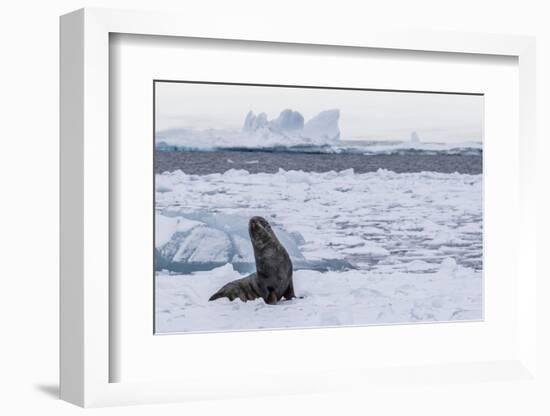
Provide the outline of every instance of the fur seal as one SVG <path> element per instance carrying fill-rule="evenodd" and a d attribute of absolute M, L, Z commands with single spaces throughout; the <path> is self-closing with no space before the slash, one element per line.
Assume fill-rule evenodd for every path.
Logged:
<path fill-rule="evenodd" d="M 268 304 L 273 305 L 283 298 L 289 300 L 295 297 L 292 277 L 293 267 L 289 256 L 286 250 L 277 238 L 269 223 L 263 217 L 255 216 L 250 219 L 248 229 L 254 252 L 256 267 L 256 272 L 245 277 L 231 282 L 225 285 L 209 298 L 209 302 L 226 296 L 231 301 L 237 298 L 244 302 L 261 298 Z"/>

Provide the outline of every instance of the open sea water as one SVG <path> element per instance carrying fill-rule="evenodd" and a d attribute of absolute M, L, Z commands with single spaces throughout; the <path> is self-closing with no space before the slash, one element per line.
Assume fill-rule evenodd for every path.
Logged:
<path fill-rule="evenodd" d="M 167 171 L 181 170 L 188 174 L 205 175 L 215 173 L 222 173 L 230 169 L 244 169 L 251 173 L 276 173 L 279 169 L 290 170 L 298 170 L 319 172 L 338 171 L 353 168 L 356 173 L 362 173 L 385 169 L 398 173 L 430 171 L 443 173 L 482 174 L 482 155 L 412 154 L 389 154 L 374 155 L 352 154 L 332 154 L 281 152 L 247 151 L 215 151 L 211 152 L 171 151 L 155 151 L 155 173 L 161 173 Z"/>

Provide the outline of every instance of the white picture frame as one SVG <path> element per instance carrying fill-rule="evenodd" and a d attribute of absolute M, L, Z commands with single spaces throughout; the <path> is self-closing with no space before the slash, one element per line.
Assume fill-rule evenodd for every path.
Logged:
<path fill-rule="evenodd" d="M 409 32 L 381 32 L 365 30 L 360 34 L 343 32 L 328 35 L 325 31 L 291 29 L 268 23 L 233 26 L 223 18 L 209 25 L 185 15 L 100 9 L 82 9 L 61 17 L 61 247 L 60 364 L 61 398 L 83 407 L 190 400 L 198 398 L 250 396 L 264 394 L 318 392 L 340 388 L 353 380 L 355 386 L 394 382 L 406 382 L 438 379 L 451 381 L 459 379 L 474 382 L 486 379 L 526 380 L 536 377 L 536 253 L 534 180 L 535 174 L 535 40 L 529 37 L 484 34 Z M 518 281 L 517 304 L 517 354 L 504 360 L 417 366 L 412 377 L 408 369 L 382 368 L 366 372 L 335 369 L 320 382 L 319 374 L 311 373 L 289 380 L 283 373 L 266 379 L 232 384 L 222 377 L 217 381 L 192 379 L 181 381 L 111 382 L 110 364 L 117 359 L 110 347 L 110 309 L 114 308 L 109 277 L 113 260 L 109 257 L 110 219 L 110 171 L 113 167 L 109 155 L 109 37 L 112 33 L 233 40 L 341 47 L 376 48 L 461 54 L 505 55 L 517 58 L 519 67 L 519 154 L 520 178 L 517 256 L 521 277 Z"/>

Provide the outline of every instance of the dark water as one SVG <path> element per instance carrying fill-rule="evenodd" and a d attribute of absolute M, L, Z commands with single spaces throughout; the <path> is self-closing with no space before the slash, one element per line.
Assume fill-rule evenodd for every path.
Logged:
<path fill-rule="evenodd" d="M 276 173 L 280 167 L 285 170 L 297 170 L 321 172 L 342 170 L 352 168 L 358 173 L 375 171 L 381 168 L 393 171 L 397 173 L 410 172 L 433 171 L 443 173 L 451 173 L 478 174 L 482 173 L 482 155 L 430 155 L 424 154 L 402 155 L 324 154 L 250 151 L 227 151 L 205 152 L 171 151 L 156 151 L 155 162 L 155 172 L 160 173 L 179 169 L 189 174 L 202 174 L 222 173 L 230 169 L 244 169 L 251 173 Z"/>

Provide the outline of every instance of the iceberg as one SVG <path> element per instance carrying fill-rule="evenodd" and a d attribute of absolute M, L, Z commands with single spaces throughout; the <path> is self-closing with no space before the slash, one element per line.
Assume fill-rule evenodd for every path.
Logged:
<path fill-rule="evenodd" d="M 199 227 L 192 230 L 182 242 L 177 251 L 172 259 L 173 262 L 205 263 L 212 262 L 226 263 L 229 259 L 231 248 L 231 243 L 226 234 L 221 231 L 207 227 Z"/>
<path fill-rule="evenodd" d="M 178 128 L 160 131 L 156 133 L 156 149 L 161 150 L 198 150 L 253 149 L 288 148 L 304 146 L 315 146 L 319 147 L 336 144 L 340 137 L 339 122 L 339 110 L 329 110 L 321 112 L 306 123 L 302 114 L 291 109 L 284 109 L 276 119 L 269 120 L 266 113 L 255 114 L 252 110 L 248 112 L 241 129 L 210 129 L 202 130 L 186 128 Z"/>
<path fill-rule="evenodd" d="M 254 255 L 248 232 L 248 218 L 236 215 L 198 211 L 190 213 L 171 210 L 156 215 L 155 258 L 155 266 L 157 270 L 165 270 L 182 273 L 210 270 L 228 263 L 241 272 L 251 272 L 255 270 L 255 262 Z M 340 259 L 308 261 L 304 256 L 300 247 L 305 241 L 304 237 L 297 231 L 288 232 L 275 224 L 274 229 L 277 236 L 289 254 L 296 269 L 309 268 L 319 270 L 327 270 L 333 268 L 352 268 L 351 264 Z"/>
<path fill-rule="evenodd" d="M 421 141 L 419 136 L 416 131 L 413 131 L 411 135 L 410 142 L 413 143 L 420 143 Z"/>

